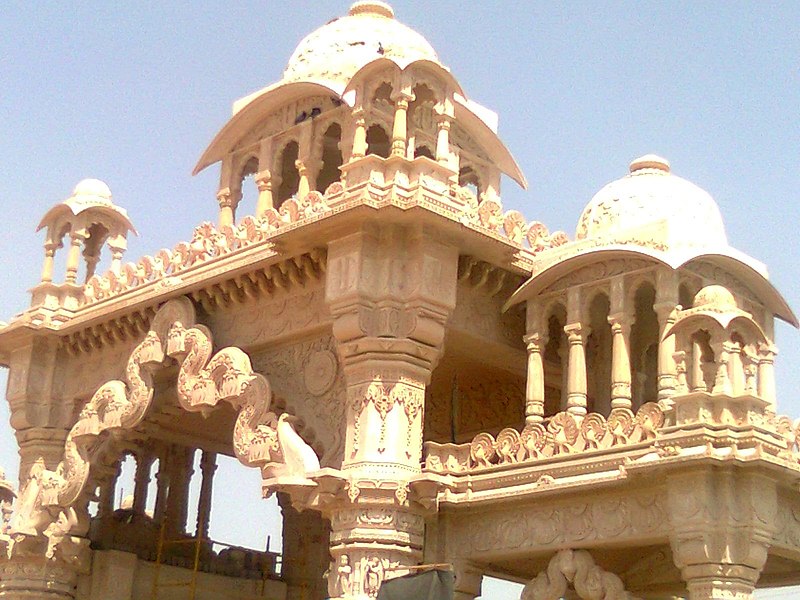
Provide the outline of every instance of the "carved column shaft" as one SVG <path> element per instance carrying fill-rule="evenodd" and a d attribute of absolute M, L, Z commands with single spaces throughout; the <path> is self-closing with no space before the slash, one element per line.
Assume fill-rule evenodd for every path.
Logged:
<path fill-rule="evenodd" d="M 406 155 L 407 133 L 407 115 L 410 101 L 412 96 L 406 93 L 401 93 L 395 103 L 395 110 L 392 137 L 391 155 L 403 157 Z"/>
<path fill-rule="evenodd" d="M 72 231 L 70 234 L 70 246 L 68 252 L 66 268 L 66 273 L 65 282 L 75 284 L 77 281 L 77 275 L 80 264 L 81 252 L 81 248 L 85 240 L 86 236 L 85 232 L 81 231 Z"/>
<path fill-rule="evenodd" d="M 45 256 L 41 276 L 41 282 L 46 283 L 52 282 L 53 278 L 54 264 L 54 256 L 59 244 L 54 242 L 49 241 L 45 243 Z"/>
<path fill-rule="evenodd" d="M 219 206 L 219 215 L 218 222 L 220 228 L 227 226 L 233 226 L 235 219 L 235 209 L 240 197 L 241 193 L 226 186 L 218 191 L 217 198 Z"/>
<path fill-rule="evenodd" d="M 773 413 L 776 409 L 775 375 L 774 374 L 774 360 L 776 352 L 773 347 L 761 349 L 759 354 L 758 363 L 758 394 L 761 399 L 769 403 L 769 408 Z"/>
<path fill-rule="evenodd" d="M 144 514 L 146 507 L 148 486 L 150 482 L 150 471 L 155 458 L 152 453 L 145 451 L 137 453 L 137 467 L 134 480 L 134 494 L 133 511 L 139 514 Z"/>
<path fill-rule="evenodd" d="M 528 353 L 526 393 L 526 405 L 525 409 L 526 423 L 530 424 L 544 421 L 545 389 L 543 360 L 542 356 L 546 341 L 539 333 L 526 335 L 525 341 Z"/>
<path fill-rule="evenodd" d="M 257 187 L 259 192 L 256 209 L 256 216 L 260 218 L 264 216 L 268 210 L 274 207 L 272 175 L 270 171 L 266 170 L 258 173 L 255 179 Z"/>
<path fill-rule="evenodd" d="M 586 333 L 580 323 L 573 323 L 564 328 L 567 335 L 569 351 L 568 360 L 567 393 L 567 412 L 578 415 L 585 415 L 587 411 L 587 382 L 585 352 Z"/>
<path fill-rule="evenodd" d="M 443 114 L 437 116 L 437 124 L 438 128 L 437 132 L 436 157 L 437 162 L 446 166 L 450 164 L 450 154 L 449 133 L 450 131 L 452 118 L 449 115 Z"/>
<path fill-rule="evenodd" d="M 182 446 L 173 446 L 171 450 L 169 491 L 166 510 L 167 530 L 174 534 L 185 532 L 186 521 L 188 513 L 188 494 L 191 477 L 193 473 L 193 449 Z"/>
<path fill-rule="evenodd" d="M 612 361 L 611 384 L 611 408 L 632 408 L 631 375 L 629 344 L 631 325 L 624 315 L 612 315 L 608 318 L 612 331 Z"/>
<path fill-rule="evenodd" d="M 202 475 L 202 479 L 198 502 L 196 531 L 196 535 L 201 537 L 208 538 L 208 533 L 212 503 L 213 481 L 214 474 L 217 468 L 216 461 L 216 453 L 205 450 L 202 453 L 200 465 Z"/>
<path fill-rule="evenodd" d="M 676 348 L 674 335 L 664 336 L 665 332 L 670 329 L 675 322 L 676 315 L 675 310 L 679 302 L 679 277 L 677 272 L 665 267 L 656 272 L 656 301 L 654 308 L 658 318 L 659 332 L 658 365 L 658 389 L 657 396 L 659 400 L 668 399 L 675 395 L 677 385 L 674 358 Z"/>
<path fill-rule="evenodd" d="M 353 139 L 351 155 L 352 159 L 362 158 L 366 155 L 367 149 L 367 138 L 365 112 L 363 108 L 359 107 L 353 110 L 353 118 L 354 122 Z"/>

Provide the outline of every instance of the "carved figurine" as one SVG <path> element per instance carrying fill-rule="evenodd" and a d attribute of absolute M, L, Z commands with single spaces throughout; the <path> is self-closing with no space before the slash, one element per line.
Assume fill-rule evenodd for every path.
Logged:
<path fill-rule="evenodd" d="M 363 570 L 363 586 L 364 594 L 371 598 L 377 598 L 378 592 L 383 581 L 384 577 L 384 570 L 383 565 L 379 557 L 375 556 L 366 560 Z"/>

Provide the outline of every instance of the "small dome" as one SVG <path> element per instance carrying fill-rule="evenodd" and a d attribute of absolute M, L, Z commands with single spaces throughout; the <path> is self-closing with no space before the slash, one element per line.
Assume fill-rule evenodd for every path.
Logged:
<path fill-rule="evenodd" d="M 110 189 L 107 184 L 102 181 L 97 179 L 88 178 L 79 182 L 74 188 L 71 197 L 66 200 L 76 204 L 96 205 L 99 204 L 112 205 L 112 194 Z"/>
<path fill-rule="evenodd" d="M 658 156 L 649 154 L 632 161 L 628 175 L 608 184 L 596 194 L 581 215 L 576 234 L 577 239 L 607 239 L 612 243 L 629 243 L 662 246 L 666 249 L 687 246 L 709 248 L 727 247 L 727 238 L 718 205 L 708 193 L 694 184 L 671 173 L 669 162 Z"/>
<path fill-rule="evenodd" d="M 361 67 L 381 57 L 392 59 L 402 64 L 424 59 L 439 62 L 436 52 L 423 36 L 394 19 L 394 10 L 384 2 L 366 0 L 354 3 L 347 16 L 335 19 L 310 34 L 300 42 L 290 59 L 284 74 L 284 81 L 314 80 L 328 80 L 346 85 L 350 79 Z"/>
<path fill-rule="evenodd" d="M 695 295 L 693 303 L 694 308 L 699 308 L 704 307 L 722 309 L 737 309 L 738 307 L 735 299 L 732 293 L 726 287 L 719 285 L 710 285 L 703 288 Z"/>

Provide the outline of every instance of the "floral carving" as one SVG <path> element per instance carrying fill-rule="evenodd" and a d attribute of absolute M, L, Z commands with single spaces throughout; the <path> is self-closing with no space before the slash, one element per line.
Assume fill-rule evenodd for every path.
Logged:
<path fill-rule="evenodd" d="M 520 246 L 526 241 L 532 252 L 537 253 L 564 245 L 569 241 L 567 235 L 562 231 L 558 231 L 551 234 L 545 225 L 537 221 L 527 223 L 524 217 L 519 211 L 511 210 L 504 213 L 502 204 L 499 198 L 483 197 L 480 203 L 469 189 L 464 187 L 457 187 L 454 193 L 456 201 L 462 206 L 463 214 L 461 219 L 463 223 L 483 228 L 497 234 L 503 234 L 509 241 Z"/>
<path fill-rule="evenodd" d="M 189 242 L 180 242 L 172 250 L 162 249 L 154 256 L 143 256 L 138 262 L 125 264 L 117 271 L 111 270 L 102 275 L 95 275 L 88 280 L 84 288 L 84 297 L 87 304 L 112 297 L 131 289 L 165 280 L 202 263 L 257 243 L 263 242 L 289 227 L 331 213 L 326 197 L 317 191 L 311 191 L 303 198 L 292 198 L 284 202 L 278 210 L 270 209 L 260 218 L 252 216 L 244 217 L 238 225 L 232 226 L 228 225 L 218 228 L 209 222 L 204 222 L 196 227 Z M 328 195 L 341 192 L 333 184 Z"/>
<path fill-rule="evenodd" d="M 581 418 L 565 411 L 554 415 L 546 425 L 539 423 L 529 424 L 520 432 L 512 428 L 503 429 L 496 438 L 489 433 L 478 433 L 470 444 L 438 444 L 430 442 L 426 444 L 425 468 L 431 471 L 455 473 L 491 468 L 495 466 L 538 460 L 555 456 L 609 448 L 654 440 L 658 429 L 664 422 L 664 413 L 656 403 L 648 403 L 643 405 L 635 415 L 629 409 L 613 409 L 608 419 L 594 412 Z M 470 458 L 467 462 L 462 457 L 466 452 Z"/>

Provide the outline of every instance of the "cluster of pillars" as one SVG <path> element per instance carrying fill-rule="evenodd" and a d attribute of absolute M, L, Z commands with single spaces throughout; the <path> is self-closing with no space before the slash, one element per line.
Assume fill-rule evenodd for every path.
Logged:
<path fill-rule="evenodd" d="M 611 409 L 620 408 L 633 409 L 630 345 L 631 328 L 635 319 L 634 310 L 627 298 L 624 276 L 620 275 L 611 280 L 610 309 L 608 319 L 612 331 L 611 398 Z M 587 326 L 588 318 L 584 313 L 584 292 L 579 286 L 567 290 L 567 323 L 564 328 L 568 346 L 566 386 L 566 411 L 579 416 L 587 414 L 587 388 L 586 343 L 590 332 Z M 653 307 L 658 317 L 659 342 L 657 383 L 659 400 L 671 398 L 676 392 L 676 370 L 673 355 L 675 351 L 675 336 L 662 336 L 674 324 L 675 310 L 678 305 L 678 277 L 676 271 L 666 270 L 656 272 L 656 303 Z M 543 354 L 547 339 L 546 324 L 542 318 L 541 305 L 535 300 L 530 300 L 527 307 L 528 330 L 525 339 L 528 355 L 526 399 L 526 423 L 538 423 L 544 421 L 545 389 Z"/>
<path fill-rule="evenodd" d="M 297 197 L 304 198 L 316 185 L 316 178 L 322 166 L 321 162 L 322 142 L 314 136 L 323 129 L 315 127 L 314 120 L 310 119 L 300 124 L 298 147 L 298 159 L 295 164 L 299 178 Z M 258 190 L 256 216 L 261 217 L 275 205 L 273 191 L 281 184 L 281 175 L 272 169 L 262 167 L 276 164 L 274 138 L 265 138 L 259 146 L 258 161 L 259 168 L 254 177 Z M 345 163 L 365 157 L 369 152 L 367 137 L 369 107 L 364 107 L 363 100 L 352 109 L 351 118 L 346 126 L 341 144 L 342 153 Z M 233 158 L 230 154 L 223 162 L 220 188 L 217 195 L 220 210 L 219 217 L 220 226 L 233 225 L 235 218 L 235 210 L 242 196 L 240 174 L 234 171 Z M 409 148 L 408 113 L 414 96 L 410 88 L 405 88 L 393 96 L 395 110 L 391 138 L 391 157 L 413 158 L 413 148 Z M 437 131 L 435 156 L 438 163 L 453 168 L 453 156 L 450 145 L 450 129 L 454 118 L 452 104 L 449 100 L 439 103 L 436 110 Z"/>
<path fill-rule="evenodd" d="M 84 228 L 69 230 L 69 246 L 66 264 L 65 283 L 77 285 L 81 259 L 82 255 L 86 266 L 85 282 L 95 274 L 100 258 L 101 248 L 106 239 L 96 239 Z M 53 283 L 56 251 L 64 246 L 62 241 L 48 238 L 44 245 L 45 254 L 41 276 L 41 283 Z M 113 236 L 108 239 L 108 245 L 112 256 L 111 271 L 118 273 L 122 265 L 122 258 L 126 248 L 125 238 L 121 236 Z"/>
<path fill-rule="evenodd" d="M 774 412 L 776 406 L 774 367 L 776 351 L 773 345 L 763 341 L 754 345 L 757 349 L 755 353 L 743 348 L 743 343 L 735 339 L 726 339 L 722 330 L 712 335 L 706 344 L 698 334 L 691 337 L 689 351 L 679 350 L 674 353 L 677 371 L 677 389 L 679 393 L 709 392 L 734 396 L 745 394 L 756 396 L 767 402 Z"/>
<path fill-rule="evenodd" d="M 194 471 L 195 449 L 173 444 L 169 445 L 145 446 L 130 453 L 136 458 L 132 511 L 137 514 L 145 514 L 153 464 L 158 460 L 159 469 L 156 475 L 157 485 L 155 503 L 152 518 L 156 523 L 166 519 L 166 532 L 170 535 L 184 535 L 188 512 L 189 488 Z M 213 479 L 216 468 L 216 453 L 203 450 L 200 462 L 200 467 L 202 478 L 199 497 L 196 524 L 198 535 L 207 536 L 211 510 Z M 122 462 L 118 462 L 104 473 L 97 473 L 101 478 L 98 515 L 101 522 L 109 517 L 114 511 L 116 489 Z"/>

